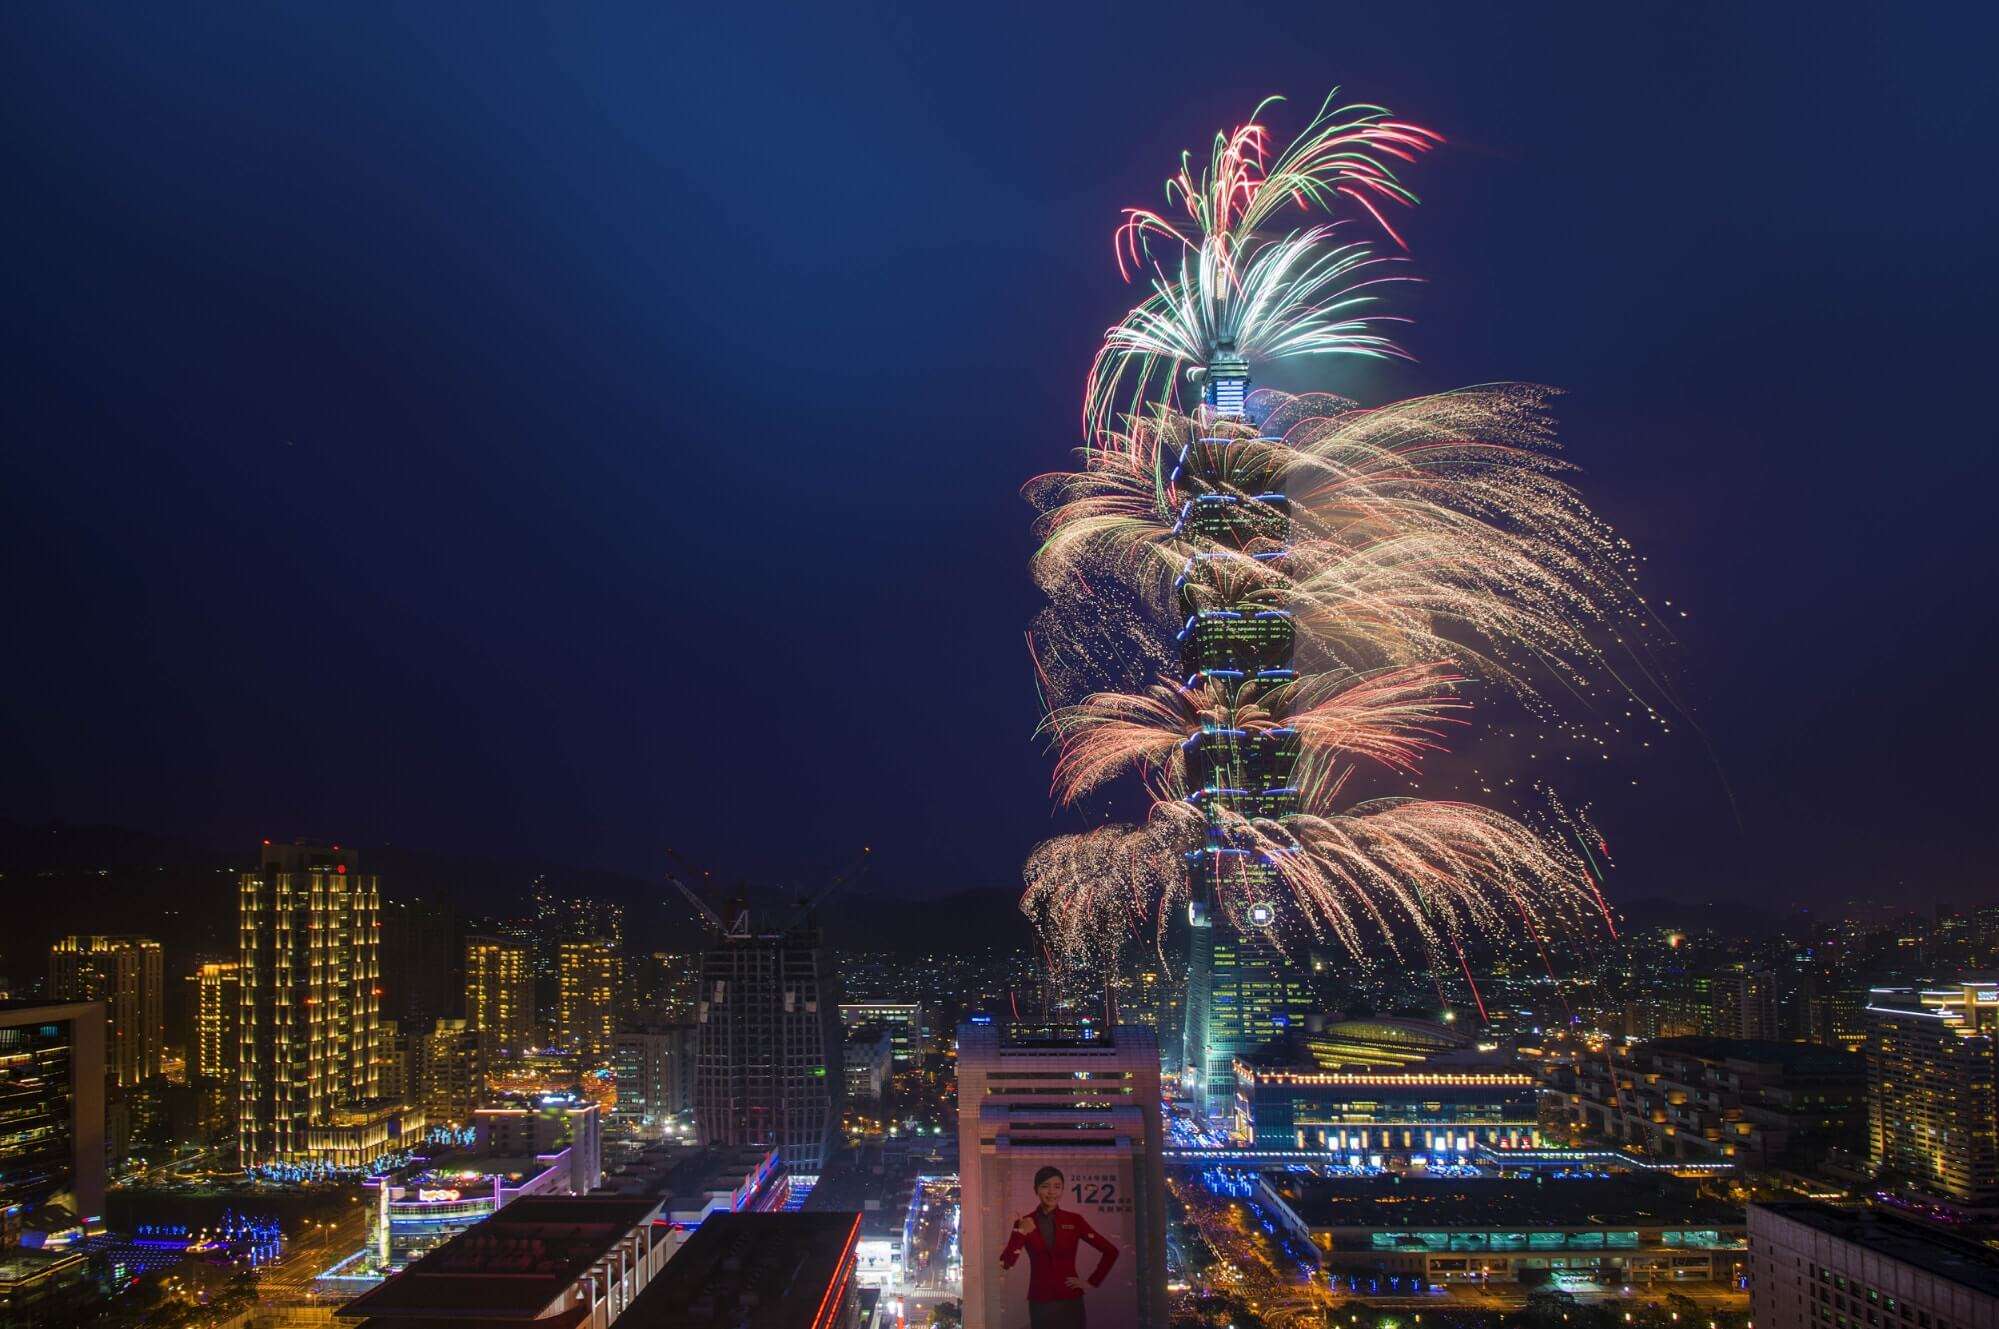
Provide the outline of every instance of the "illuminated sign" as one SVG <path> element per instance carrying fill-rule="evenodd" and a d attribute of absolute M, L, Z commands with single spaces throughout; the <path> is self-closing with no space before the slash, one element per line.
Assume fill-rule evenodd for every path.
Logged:
<path fill-rule="evenodd" d="M 456 1189 L 420 1189 L 417 1193 L 417 1199 L 421 1202 L 452 1202 L 460 1200 L 462 1196 L 460 1191 Z"/>
<path fill-rule="evenodd" d="M 1253 926 L 1261 928 L 1270 926 L 1274 920 L 1275 914 L 1274 907 L 1268 903 L 1259 902 L 1250 906 L 1247 912 L 1248 922 Z"/>

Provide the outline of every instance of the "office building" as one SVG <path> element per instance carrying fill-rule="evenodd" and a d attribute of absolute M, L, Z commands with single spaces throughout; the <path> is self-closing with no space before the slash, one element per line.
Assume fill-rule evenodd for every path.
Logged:
<path fill-rule="evenodd" d="M 581 1195 L 597 1189 L 603 1181 L 601 1115 L 598 1105 L 575 1095 L 544 1094 L 537 1097 L 488 1102 L 473 1113 L 476 1152 L 483 1156 L 533 1158 L 568 1150 L 571 1164 L 569 1191 Z"/>
<path fill-rule="evenodd" d="M 12 1245 L 23 1219 L 48 1206 L 61 1206 L 80 1219 L 103 1215 L 106 1183 L 105 1107 L 107 1080 L 105 1067 L 106 1021 L 99 1003 L 28 1003 L 0 1002 L 0 1225 L 0 1247 Z"/>
<path fill-rule="evenodd" d="M 1551 1118 L 1577 1137 L 1608 1142 L 1657 1159 L 1731 1163 L 1751 1167 L 1810 1164 L 1823 1158 L 1828 1148 L 1858 1148 L 1865 1111 L 1865 1068 L 1858 1055 L 1814 1044 L 1707 1037 L 1679 1037 L 1631 1046 L 1612 1044 L 1550 1073 L 1546 1105 Z"/>
<path fill-rule="evenodd" d="M 565 940 L 558 946 L 558 1043 L 580 1057 L 586 1070 L 604 1064 L 611 1057 L 616 1027 L 616 1001 L 620 978 L 619 957 L 611 941 L 595 938 Z"/>
<path fill-rule="evenodd" d="M 891 1033 L 886 1027 L 878 1025 L 862 1025 L 848 1029 L 844 1052 L 845 1095 L 849 1106 L 863 1105 L 878 1110 L 885 1098 L 893 1075 L 894 1047 Z"/>
<path fill-rule="evenodd" d="M 618 1099 L 612 1115 L 619 1123 L 645 1133 L 657 1134 L 667 1123 L 692 1112 L 695 1059 L 698 1043 L 698 1025 L 649 1025 L 621 1030 L 614 1039 L 613 1068 Z"/>
<path fill-rule="evenodd" d="M 1972 1209 L 1999 1207 L 1999 1036 L 1999 983 L 1965 981 L 1931 988 L 1880 988 L 1870 991 L 1868 1048 L 1868 1154 L 1871 1167 L 1888 1182 L 1908 1185 L 1946 1203 Z"/>
<path fill-rule="evenodd" d="M 1284 938 L 1298 934 L 1277 869 L 1261 847 L 1238 841 L 1243 818 L 1280 820 L 1299 811 L 1299 793 L 1292 776 L 1300 747 L 1296 731 L 1286 726 L 1255 730 L 1207 725 L 1186 740 L 1185 765 L 1190 798 L 1208 817 L 1207 841 L 1189 856 L 1187 989 L 1182 1010 L 1182 1095 L 1210 1118 L 1224 1119 L 1234 1110 L 1233 1063 L 1292 1031 L 1311 1005 L 1304 975 L 1285 953 Z M 1231 705 L 1292 678 L 1293 624 L 1286 608 L 1239 605 L 1231 586 L 1239 561 L 1281 559 L 1290 530 L 1289 502 L 1273 470 L 1274 451 L 1243 427 L 1249 367 L 1231 348 L 1215 347 L 1206 368 L 1202 422 L 1213 426 L 1213 436 L 1188 440 L 1178 460 L 1174 480 L 1185 501 L 1181 522 L 1204 552 L 1189 555 L 1176 582 L 1181 600 L 1180 673 L 1189 687 L 1218 689 Z"/>
<path fill-rule="evenodd" d="M 631 1306 L 620 1323 L 628 1329 L 860 1329 L 860 1311 L 855 1278 L 855 1251 L 861 1220 L 857 1213 L 720 1213 L 702 1223 Z"/>
<path fill-rule="evenodd" d="M 1391 1069 L 1341 1071 L 1263 1066 L 1240 1061 L 1235 1068 L 1237 1108 L 1233 1134 L 1257 1150 L 1333 1151 L 1357 1166 L 1380 1167 L 1406 1163 L 1461 1162 L 1479 1148 L 1539 1148 L 1539 1079 L 1525 1069 L 1503 1065 L 1423 1065 Z"/>
<path fill-rule="evenodd" d="M 1761 1329 L 1982 1329 L 1999 1324 L 1999 1255 L 1989 1246 L 1878 1210 L 1843 1210 L 1812 1202 L 1760 1202 L 1748 1206 L 1750 1257 L 1750 1321 Z"/>
<path fill-rule="evenodd" d="M 484 1046 L 480 1034 L 464 1019 L 436 1019 L 430 1032 L 410 1038 L 410 1073 L 414 1098 L 423 1108 L 428 1124 L 468 1122 L 485 1097 L 486 1087 Z"/>
<path fill-rule="evenodd" d="M 843 1062 L 838 1009 L 838 979 L 817 928 L 807 925 L 762 932 L 754 930 L 747 907 L 737 902 L 705 953 L 697 1017 L 699 1028 L 695 1086 L 695 1117 L 703 1144 L 777 1144 L 794 1178 L 817 1178 L 837 1138 L 843 1095 Z"/>
<path fill-rule="evenodd" d="M 1167 1324 L 1165 1244 L 1166 1220 L 1158 1049 L 1155 1035 L 1143 1027 L 1038 1026 L 971 1023 L 959 1027 L 958 1104 L 964 1323 L 967 1329 L 1009 1329 L 1024 1321 L 1027 1261 L 1003 1272 L 997 1262 L 1015 1220 L 1037 1207 L 1032 1178 L 1045 1165 L 1060 1169 L 1068 1192 L 1062 1206 L 1078 1212 L 1120 1251 L 1102 1286 L 1089 1294 L 1088 1316 L 1093 1329 L 1131 1329 Z"/>
<path fill-rule="evenodd" d="M 465 1015 L 469 1025 L 485 1039 L 490 1053 L 506 1056 L 520 1055 L 536 1045 L 535 1030 L 536 1016 L 534 958 L 532 947 L 514 939 L 492 935 L 468 936 L 465 946 Z"/>
<path fill-rule="evenodd" d="M 378 882 L 360 873 L 354 851 L 303 842 L 263 847 L 259 869 L 239 881 L 239 1124 L 239 1158 L 245 1168 L 271 1164 L 315 1164 L 356 1169 L 401 1146 L 405 1135 L 421 1135 L 421 1113 L 405 1113 L 406 1103 L 382 1099 L 379 1062 L 383 1055 L 378 960 Z"/>
<path fill-rule="evenodd" d="M 1270 1171 L 1257 1181 L 1257 1198 L 1295 1238 L 1316 1248 L 1323 1266 L 1339 1274 L 1374 1280 L 1383 1293 L 1459 1283 L 1519 1282 L 1523 1275 L 1576 1276 L 1606 1285 L 1728 1282 L 1746 1270 L 1746 1229 L 1740 1205 L 1703 1196 L 1695 1185 L 1633 1175 L 1564 1183 L 1528 1178 L 1321 1177 L 1308 1172 Z"/>
<path fill-rule="evenodd" d="M 629 1197 L 535 1195 L 516 1199 L 409 1265 L 405 1270 L 340 1308 L 337 1315 L 366 1329 L 488 1329 L 496 1323 L 541 1324 L 568 1329 L 611 1329 L 658 1273 L 671 1249 L 657 1218 L 658 1201 Z"/>
<path fill-rule="evenodd" d="M 918 1063 L 930 1047 L 931 1034 L 921 1002 L 871 1001 L 843 1001 L 839 1008 L 842 1025 L 849 1033 L 860 1026 L 880 1026 L 888 1031 L 893 1047 L 894 1067 L 903 1068 Z"/>
<path fill-rule="evenodd" d="M 104 1005 L 107 1023 L 106 1069 L 116 1087 L 133 1089 L 159 1075 L 164 1032 L 164 985 L 162 953 L 158 942 L 141 936 L 96 935 L 64 937 L 51 948 L 49 996 L 57 1002 L 94 1001 Z"/>

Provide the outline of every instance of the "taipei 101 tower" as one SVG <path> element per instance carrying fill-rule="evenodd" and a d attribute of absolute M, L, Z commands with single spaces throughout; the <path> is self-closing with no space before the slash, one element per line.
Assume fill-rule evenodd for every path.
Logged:
<path fill-rule="evenodd" d="M 1299 971 L 1280 950 L 1275 936 L 1284 923 L 1276 869 L 1260 851 L 1232 841 L 1225 815 L 1277 819 L 1297 810 L 1298 794 L 1291 778 L 1298 751 L 1296 731 L 1281 727 L 1258 732 L 1208 726 L 1187 740 L 1188 783 L 1209 824 L 1205 844 L 1188 856 L 1191 885 L 1181 1088 L 1183 1098 L 1211 1119 L 1228 1115 L 1234 1101 L 1234 1058 L 1254 1051 L 1302 1021 L 1311 997 Z M 1205 367 L 1201 421 L 1206 435 L 1188 443 L 1177 463 L 1176 484 L 1185 498 L 1179 519 L 1214 552 L 1190 555 L 1177 581 L 1185 621 L 1178 640 L 1185 684 L 1220 687 L 1232 698 L 1291 680 L 1293 629 L 1288 610 L 1213 608 L 1230 600 L 1214 586 L 1233 558 L 1281 559 L 1291 519 L 1273 467 L 1275 454 L 1245 415 L 1249 366 L 1224 342 Z M 1225 881 L 1231 898 L 1252 902 L 1233 919 L 1220 906 Z"/>

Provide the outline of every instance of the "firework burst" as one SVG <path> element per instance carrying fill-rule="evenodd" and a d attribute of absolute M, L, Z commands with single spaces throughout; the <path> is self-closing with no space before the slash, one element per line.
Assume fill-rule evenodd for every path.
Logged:
<path fill-rule="evenodd" d="M 1287 207 L 1332 214 L 1349 205 L 1397 243 L 1382 206 L 1415 202 L 1394 171 L 1441 140 L 1374 107 L 1332 108 L 1331 100 L 1282 153 L 1259 122 L 1218 137 L 1203 171 L 1184 158 L 1163 211 L 1130 210 L 1115 239 L 1121 271 L 1150 273 L 1151 294 L 1107 332 L 1090 375 L 1077 468 L 1034 478 L 1024 491 L 1039 513 L 1033 575 L 1050 600 L 1030 636 L 1055 761 L 1053 796 L 1067 806 L 1131 777 L 1147 804 L 1140 820 L 1046 841 L 1026 862 L 1024 907 L 1062 960 L 1106 962 L 1134 938 L 1162 944 L 1168 922 L 1192 899 L 1241 926 L 1251 906 L 1281 893 L 1291 940 L 1329 940 L 1360 956 L 1376 943 L 1456 950 L 1477 934 L 1610 919 L 1581 846 L 1601 842 L 1585 819 L 1550 798 L 1533 820 L 1463 801 L 1355 795 L 1357 772 L 1406 780 L 1469 719 L 1468 689 L 1482 683 L 1552 716 L 1576 698 L 1628 693 L 1647 617 L 1630 586 L 1631 552 L 1580 500 L 1556 451 L 1544 388 L 1494 384 L 1369 408 L 1329 394 L 1240 393 L 1183 410 L 1176 385 L 1226 371 L 1240 389 L 1251 361 L 1336 354 L 1397 355 L 1373 309 L 1382 258 L 1336 229 L 1355 220 L 1340 216 L 1279 232 L 1270 223 Z"/>

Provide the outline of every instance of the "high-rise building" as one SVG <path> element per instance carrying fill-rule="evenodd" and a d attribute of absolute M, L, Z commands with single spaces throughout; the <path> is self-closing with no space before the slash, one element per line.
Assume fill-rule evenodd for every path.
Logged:
<path fill-rule="evenodd" d="M 794 1178 L 817 1178 L 836 1139 L 843 1095 L 843 1065 L 838 978 L 818 928 L 807 925 L 768 932 L 754 931 L 747 906 L 735 903 L 705 954 L 697 1015 L 699 1035 L 695 1085 L 695 1114 L 702 1144 L 778 1144 Z"/>
<path fill-rule="evenodd" d="M 106 1064 L 113 1083 L 122 1088 L 133 1088 L 159 1075 L 164 1031 L 164 980 L 161 948 L 155 940 L 137 935 L 66 936 L 51 948 L 49 995 L 58 1002 L 96 1001 L 104 1004 L 107 1022 Z"/>
<path fill-rule="evenodd" d="M 603 1064 L 611 1055 L 616 1027 L 617 996 L 620 974 L 620 957 L 612 942 L 600 938 L 564 940 L 558 950 L 558 1042 L 581 1057 L 586 1069 Z"/>
<path fill-rule="evenodd" d="M 1008 1329 L 1026 1322 L 1027 1260 L 1003 1271 L 999 1260 L 1015 1221 L 1037 1208 L 1034 1178 L 1046 1166 L 1061 1171 L 1066 1194 L 1060 1207 L 1077 1212 L 1119 1251 L 1102 1285 L 1086 1294 L 1087 1318 L 1094 1329 L 1136 1329 L 1167 1324 L 1166 1219 L 1158 1047 L 1151 1030 L 1140 1027 L 1038 1026 L 969 1023 L 960 1027 L 957 1073 L 965 1329 Z"/>
<path fill-rule="evenodd" d="M 193 1041 L 187 1052 L 190 1076 L 199 1081 L 228 1084 L 233 1089 L 238 1077 L 241 1049 L 240 1021 L 242 1016 L 241 967 L 238 961 L 202 961 L 189 980 L 195 985 Z"/>
<path fill-rule="evenodd" d="M 1750 1322 L 1762 1329 L 1836 1329 L 1842 1321 L 1850 1329 L 1880 1324 L 1885 1329 L 1979 1329 L 1999 1323 L 1999 1256 L 1988 1246 L 1929 1224 L 1919 1224 L 1878 1209 L 1844 1210 L 1809 1202 L 1761 1202 L 1748 1205 Z"/>
<path fill-rule="evenodd" d="M 1999 1205 L 1999 983 L 1963 981 L 1933 988 L 1877 988 L 1870 991 L 1870 1036 L 1867 1044 L 1869 1164 L 1887 1180 L 1908 1184 L 1937 1199 L 1969 1207 Z"/>
<path fill-rule="evenodd" d="M 415 1098 L 423 1107 L 428 1124 L 468 1122 L 484 1098 L 486 1086 L 483 1039 L 467 1020 L 439 1018 L 430 1032 L 410 1039 L 411 1069 Z"/>
<path fill-rule="evenodd" d="M 1189 946 L 1181 1044 L 1183 1094 L 1212 1119 L 1233 1111 L 1233 1063 L 1288 1033 L 1310 1007 L 1310 987 L 1281 944 L 1293 928 L 1277 870 L 1264 849 L 1240 841 L 1232 827 L 1249 817 L 1275 819 L 1298 812 L 1300 796 L 1291 776 L 1300 749 L 1297 732 L 1286 726 L 1255 730 L 1208 725 L 1188 740 L 1185 756 L 1189 795 L 1209 819 L 1206 843 L 1190 855 Z M 1191 442 L 1179 457 L 1176 483 L 1187 496 L 1181 521 L 1211 552 L 1189 556 L 1178 583 L 1186 622 L 1179 636 L 1182 673 L 1188 686 L 1220 689 L 1232 704 L 1292 679 L 1293 624 L 1283 608 L 1242 609 L 1220 590 L 1241 560 L 1282 560 L 1290 530 L 1289 503 L 1273 471 L 1273 451 L 1257 439 L 1214 436 Z M 1203 419 L 1241 419 L 1248 380 L 1246 362 L 1223 346 L 1207 368 Z"/>
<path fill-rule="evenodd" d="M 465 947 L 465 1017 L 473 1029 L 486 1039 L 489 1051 L 507 1055 L 519 1055 L 535 1045 L 535 991 L 533 949 L 513 939 L 491 935 L 468 936 Z"/>
<path fill-rule="evenodd" d="M 103 1215 L 106 1183 L 105 1111 L 106 1095 L 106 1021 L 100 1003 L 75 1003 L 0 1003 L 0 1226 L 0 1246 L 10 1246 L 21 1218 L 48 1204 L 62 1204 L 82 1219 Z"/>
<path fill-rule="evenodd" d="M 645 1025 L 620 1030 L 615 1037 L 613 1061 L 617 1100 L 612 1116 L 621 1123 L 645 1132 L 656 1132 L 668 1122 L 691 1111 L 698 1026 L 691 1024 Z"/>
<path fill-rule="evenodd" d="M 264 846 L 258 871 L 243 874 L 239 883 L 240 995 L 239 1111 L 240 1162 L 247 1168 L 272 1163 L 321 1163 L 345 1167 L 361 1167 L 397 1146 L 404 1132 L 421 1125 L 421 1113 L 405 1114 L 402 1103 L 381 1101 L 378 1059 L 381 1055 L 377 879 L 358 873 L 354 851 L 304 843 Z"/>

